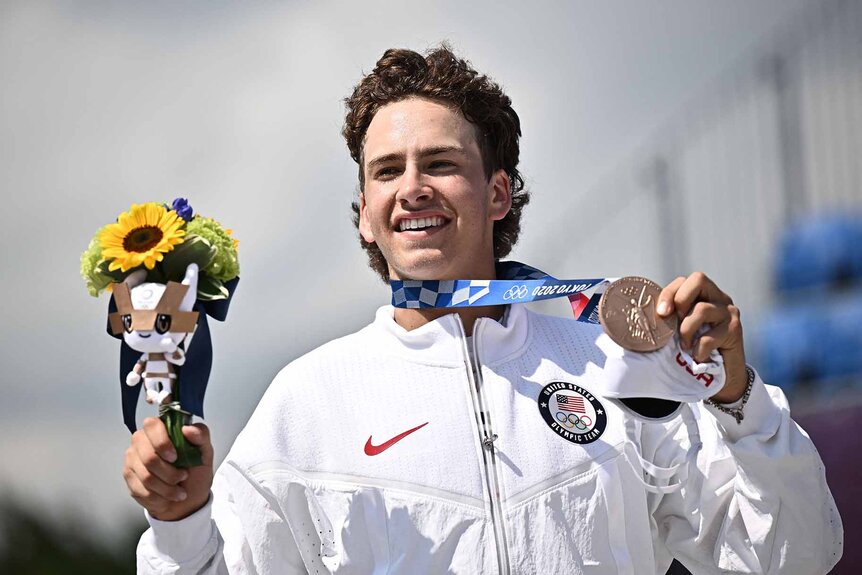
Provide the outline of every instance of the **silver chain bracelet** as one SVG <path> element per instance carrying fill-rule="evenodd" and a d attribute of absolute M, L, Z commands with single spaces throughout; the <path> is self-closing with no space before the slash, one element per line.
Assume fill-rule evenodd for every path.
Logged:
<path fill-rule="evenodd" d="M 722 412 L 734 417 L 738 425 L 744 420 L 743 410 L 750 396 L 755 378 L 755 371 L 746 364 L 747 380 L 747 385 L 739 406 L 734 408 L 730 408 L 710 398 L 704 400 L 705 404 L 710 405 Z"/>

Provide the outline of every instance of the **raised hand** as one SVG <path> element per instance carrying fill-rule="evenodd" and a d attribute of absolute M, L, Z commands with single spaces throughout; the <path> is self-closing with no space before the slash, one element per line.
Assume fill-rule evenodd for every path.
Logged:
<path fill-rule="evenodd" d="M 123 474 L 131 496 L 156 519 L 168 521 L 181 519 L 193 513 L 205 505 L 208 500 L 213 476 L 213 451 L 208 427 L 201 423 L 183 427 L 183 434 L 187 440 L 200 448 L 204 465 L 187 469 L 176 468 L 171 463 L 177 459 L 177 453 L 169 438 L 163 422 L 157 418 L 146 418 L 143 423 L 143 428 L 133 434 L 130 447 L 126 450 Z"/>
<path fill-rule="evenodd" d="M 702 272 L 696 272 L 686 277 L 680 276 L 662 290 L 656 312 L 665 317 L 675 313 L 679 319 L 680 344 L 696 361 L 705 362 L 713 350 L 718 350 L 724 359 L 727 381 L 725 385 L 712 399 L 721 403 L 731 403 L 742 397 L 747 385 L 747 377 L 740 310 L 733 304 L 733 300 Z M 702 326 L 709 326 L 708 330 L 696 338 L 698 332 Z"/>

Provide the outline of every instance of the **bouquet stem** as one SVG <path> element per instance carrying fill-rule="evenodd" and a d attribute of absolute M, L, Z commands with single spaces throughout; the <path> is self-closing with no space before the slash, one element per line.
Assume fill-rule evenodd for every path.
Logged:
<path fill-rule="evenodd" d="M 202 457 L 199 448 L 187 441 L 182 432 L 183 425 L 190 425 L 192 421 L 192 415 L 182 409 L 177 401 L 159 406 L 159 417 L 164 422 L 169 437 L 177 452 L 177 460 L 172 464 L 178 468 L 188 468 L 202 465 Z"/>

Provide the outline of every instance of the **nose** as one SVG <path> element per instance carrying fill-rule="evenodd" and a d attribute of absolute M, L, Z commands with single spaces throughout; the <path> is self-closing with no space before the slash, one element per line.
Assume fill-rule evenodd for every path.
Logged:
<path fill-rule="evenodd" d="M 408 204 L 419 204 L 427 201 L 432 198 L 434 191 L 432 187 L 425 180 L 424 175 L 416 166 L 407 165 L 400 179 L 398 189 L 396 193 L 396 200 L 401 203 Z"/>

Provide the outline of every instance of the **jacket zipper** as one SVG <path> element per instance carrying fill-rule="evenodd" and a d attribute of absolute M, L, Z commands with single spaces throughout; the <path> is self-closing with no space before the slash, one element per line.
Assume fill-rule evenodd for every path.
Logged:
<path fill-rule="evenodd" d="M 500 491 L 500 482 L 497 468 L 495 448 L 493 444 L 497 437 L 492 430 L 489 411 L 485 407 L 482 391 L 483 383 L 478 353 L 477 338 L 478 329 L 482 320 L 478 318 L 474 325 L 473 338 L 473 362 L 467 346 L 467 336 L 459 316 L 455 315 L 460 330 L 462 345 L 462 350 L 473 402 L 474 412 L 481 437 L 481 447 L 486 485 L 489 492 L 491 519 L 494 532 L 496 554 L 501 575 L 510 575 L 509 558 L 502 498 Z"/>

